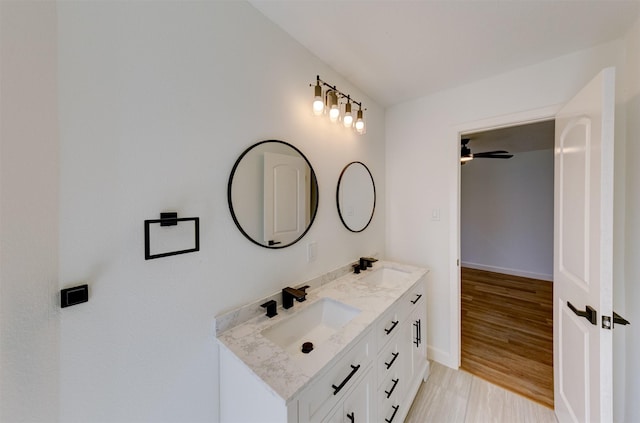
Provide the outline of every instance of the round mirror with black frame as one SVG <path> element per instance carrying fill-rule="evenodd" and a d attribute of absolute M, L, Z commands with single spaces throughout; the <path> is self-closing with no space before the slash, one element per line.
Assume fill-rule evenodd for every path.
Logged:
<path fill-rule="evenodd" d="M 287 142 L 276 140 L 266 140 L 257 143 L 246 149 L 235 162 L 229 178 L 227 194 L 229 207 L 233 220 L 242 234 L 252 242 L 266 248 L 275 249 L 287 247 L 296 243 L 307 233 L 315 218 L 318 206 L 318 188 L 316 175 L 309 161 L 301 151 Z"/>
<path fill-rule="evenodd" d="M 371 173 L 367 166 L 363 163 L 358 161 L 354 161 L 345 166 L 341 173 L 337 186 L 336 195 L 337 208 L 341 221 L 348 230 L 352 232 L 362 232 L 368 227 L 374 215 L 376 200 L 376 195 L 375 184 Z"/>

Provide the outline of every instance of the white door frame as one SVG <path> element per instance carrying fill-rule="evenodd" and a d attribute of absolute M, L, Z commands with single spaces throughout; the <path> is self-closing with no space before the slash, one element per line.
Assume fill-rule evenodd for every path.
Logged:
<path fill-rule="evenodd" d="M 449 363 L 451 367 L 459 368 L 461 364 L 461 293 L 460 270 L 460 223 L 461 167 L 459 162 L 460 158 L 460 136 L 465 133 L 485 131 L 507 127 L 517 126 L 554 119 L 562 104 L 552 105 L 552 106 L 488 118 L 454 125 L 451 140 L 455 147 L 452 161 L 457 169 L 455 181 L 455 187 L 452 187 L 452 192 L 456 192 L 457 196 L 452 196 L 450 239 L 450 257 L 452 257 L 450 268 L 450 308 L 451 312 L 450 319 L 452 330 L 450 341 L 450 348 L 451 354 Z"/>

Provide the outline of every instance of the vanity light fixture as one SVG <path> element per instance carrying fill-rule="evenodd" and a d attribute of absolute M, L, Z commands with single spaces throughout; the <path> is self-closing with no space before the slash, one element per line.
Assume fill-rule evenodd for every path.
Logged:
<path fill-rule="evenodd" d="M 336 87 L 325 82 L 317 74 L 316 84 L 311 84 L 314 88 L 314 98 L 312 108 L 314 115 L 319 116 L 323 114 L 327 114 L 332 122 L 342 121 L 343 126 L 354 129 L 359 134 L 365 134 L 365 124 L 363 116 L 363 112 L 362 103 L 355 100 L 351 96 L 340 91 Z M 355 119 L 352 109 L 353 103 L 359 106 Z M 347 99 L 344 103 L 344 113 L 341 113 L 340 99 Z"/>

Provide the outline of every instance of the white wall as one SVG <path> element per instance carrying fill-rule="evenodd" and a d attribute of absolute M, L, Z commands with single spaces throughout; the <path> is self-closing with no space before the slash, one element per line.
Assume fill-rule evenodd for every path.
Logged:
<path fill-rule="evenodd" d="M 508 160 L 476 159 L 461 167 L 461 235 L 460 240 L 462 265 L 492 271 L 546 280 L 553 280 L 553 149 L 518 153 Z"/>
<path fill-rule="evenodd" d="M 640 175 L 634 159 L 638 156 L 640 72 L 640 24 L 636 23 L 635 29 L 624 39 L 589 49 L 393 107 L 387 113 L 387 256 L 393 259 L 406 258 L 414 263 L 431 266 L 428 302 L 429 320 L 429 352 L 431 357 L 452 367 L 458 367 L 459 340 L 449 335 L 458 333 L 459 317 L 457 313 L 458 277 L 455 243 L 458 236 L 457 215 L 459 132 L 480 129 L 488 125 L 503 125 L 525 117 L 549 115 L 603 68 L 612 65 L 617 66 L 616 158 L 614 220 L 614 294 L 616 311 L 624 310 L 631 321 L 638 320 L 639 314 L 632 312 L 640 302 L 638 284 L 640 269 L 637 258 L 640 254 L 640 225 L 636 218 L 640 212 L 640 197 L 637 190 Z M 619 329 L 614 334 L 614 345 L 624 347 L 625 341 L 619 334 L 626 330 L 625 352 L 615 351 L 614 376 L 614 417 L 616 421 L 635 421 L 640 419 L 640 367 L 637 362 L 640 351 L 640 335 L 637 325 Z M 432 209 L 441 209 L 442 221 L 430 221 Z M 621 358 L 627 368 L 618 364 Z"/>
<path fill-rule="evenodd" d="M 19 122 L 2 128 L 2 358 L 2 420 L 69 421 L 170 421 L 177 422 L 218 421 L 218 371 L 213 329 L 213 316 L 346 264 L 362 255 L 384 254 L 384 111 L 354 88 L 245 2 L 30 2 L 24 20 L 17 13 L 2 19 L 2 90 L 9 82 L 5 69 L 23 78 L 2 101 L 2 107 L 28 93 L 13 111 Z M 235 159 L 250 145 L 263 139 L 279 139 L 297 145 L 314 166 L 319 182 L 319 207 L 315 223 L 302 242 L 283 250 L 270 250 L 253 245 L 236 229 L 227 206 L 227 181 Z M 341 225 L 334 200 L 337 181 L 343 166 L 357 159 L 368 164 L 378 185 L 380 205 L 369 229 L 354 235 Z M 159 217 L 160 211 L 177 211 L 180 215 L 201 217 L 201 252 L 144 261 L 143 220 Z M 317 74 L 365 103 L 368 110 L 368 133 L 363 137 L 311 114 L 312 84 Z M 45 57 L 32 56 L 6 67 L 6 37 L 36 38 L 44 47 Z M 82 283 L 90 284 L 90 302 L 58 311 L 58 289 Z M 11 142 L 16 151 L 5 148 L 5 134 L 18 135 L 27 128 L 36 135 Z M 317 242 L 317 261 L 306 263 L 306 243 Z M 29 214 L 6 199 L 33 200 Z M 59 141 L 55 113 L 55 85 L 58 89 Z M 5 336 L 16 340 L 14 351 L 5 346 Z M 44 93 L 42 110 L 30 103 Z M 5 234 L 14 243 L 5 251 Z M 43 23 L 38 20 L 41 12 L 47 13 Z M 22 415 L 27 404 L 34 408 Z M 55 47 L 57 41 L 57 85 Z"/>
<path fill-rule="evenodd" d="M 60 285 L 88 282 L 92 289 L 89 303 L 66 310 L 61 319 L 61 417 L 63 421 L 215 421 L 217 417 L 217 355 L 213 335 L 213 316 L 340 266 L 364 254 L 383 253 L 384 208 L 379 211 L 372 229 L 358 236 L 341 227 L 334 200 L 337 180 L 343 166 L 356 158 L 370 163 L 378 180 L 384 181 L 384 111 L 364 97 L 370 112 L 368 135 L 361 137 L 311 115 L 312 87 L 317 73 L 345 90 L 351 89 L 328 68 L 245 2 L 62 2 L 58 4 L 61 153 Z M 302 241 L 286 250 L 268 250 L 250 243 L 235 227 L 227 206 L 227 181 L 235 159 L 250 145 L 263 139 L 279 139 L 294 144 L 308 157 L 318 176 L 320 200 L 316 222 Z M 170 210 L 201 218 L 201 252 L 155 260 L 143 260 L 143 221 Z M 306 243 L 317 241 L 318 261 L 306 263 Z"/>
<path fill-rule="evenodd" d="M 457 267 L 458 211 L 459 133 L 483 129 L 491 123 L 504 125 L 517 122 L 520 116 L 536 115 L 541 108 L 548 118 L 554 114 L 558 106 L 569 99 L 604 67 L 623 64 L 624 50 L 622 40 L 613 42 L 446 91 L 395 106 L 387 110 L 386 122 L 387 184 L 387 257 L 430 267 L 428 290 L 428 337 L 430 357 L 452 367 L 458 367 L 459 353 L 457 298 L 459 280 Z M 431 220 L 432 210 L 440 210 L 441 220 Z"/>
<path fill-rule="evenodd" d="M 619 327 L 620 332 L 626 334 L 626 404 L 625 421 L 632 422 L 640 421 L 640 363 L 638 359 L 640 354 L 640 223 L 637 219 L 640 215 L 640 167 L 637 160 L 640 155 L 640 21 L 639 19 L 626 39 L 627 63 L 626 79 L 623 84 L 627 94 L 626 101 L 627 112 L 626 127 L 627 135 L 626 156 L 627 160 L 626 187 L 626 272 L 625 276 L 626 284 L 626 305 L 619 305 L 617 311 L 631 322 L 632 326 Z"/>
<path fill-rule="evenodd" d="M 17 2 L 1 1 L 0 6 L 0 289 L 0 422 L 33 422 L 50 421 L 58 416 L 59 325 L 58 268 L 58 134 L 56 88 L 56 11 L 54 3 Z"/>

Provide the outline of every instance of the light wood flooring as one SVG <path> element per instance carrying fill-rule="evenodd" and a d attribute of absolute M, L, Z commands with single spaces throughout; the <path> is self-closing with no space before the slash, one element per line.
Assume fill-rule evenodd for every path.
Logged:
<path fill-rule="evenodd" d="M 499 423 L 556 423 L 554 412 L 550 409 L 475 376 L 461 370 L 454 370 L 432 361 L 430 378 L 423 383 L 406 418 L 405 423 L 482 423 L 486 422 Z"/>
<path fill-rule="evenodd" d="M 553 288 L 551 282 L 466 268 L 462 268 L 461 313 L 462 342 L 461 347 L 461 369 L 531 399 L 548 407 L 553 407 Z"/>

